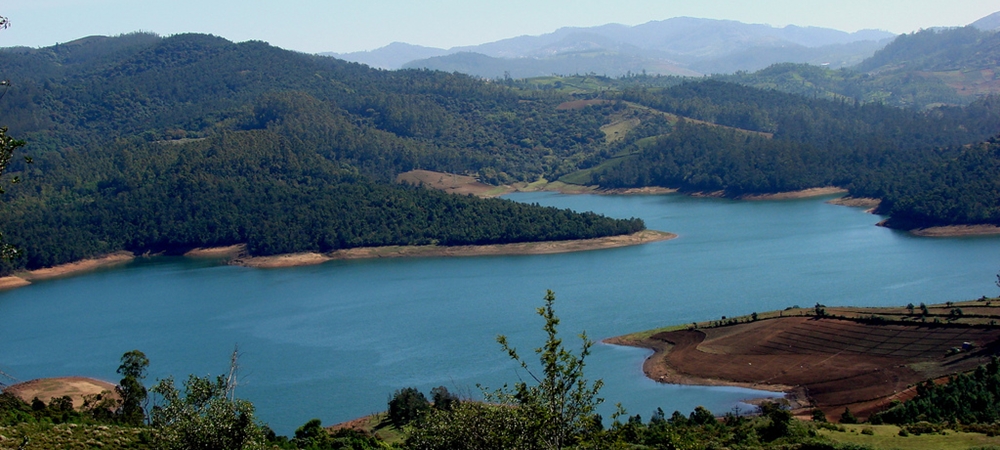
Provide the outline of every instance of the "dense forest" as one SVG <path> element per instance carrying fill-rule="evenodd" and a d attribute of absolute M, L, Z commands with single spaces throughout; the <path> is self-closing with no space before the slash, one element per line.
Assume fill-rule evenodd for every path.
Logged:
<path fill-rule="evenodd" d="M 728 196 L 779 192 L 824 186 L 846 187 L 853 196 L 883 199 L 881 211 L 894 217 L 889 223 L 906 228 L 932 225 L 989 223 L 1000 224 L 997 201 L 996 148 L 995 136 L 1000 132 L 1000 97 L 988 97 L 964 107 L 941 107 L 927 112 L 891 107 L 876 103 L 815 99 L 714 81 L 685 83 L 665 89 L 625 89 L 620 99 L 704 122 L 678 121 L 669 133 L 651 137 L 643 133 L 623 142 L 616 151 L 628 156 L 593 170 L 589 182 L 608 187 L 659 185 L 706 192 L 722 191 Z"/>
<path fill-rule="evenodd" d="M 397 174 L 417 168 L 474 175 L 484 182 L 499 184 L 557 178 L 609 188 L 657 185 L 736 196 L 832 185 L 850 189 L 851 195 L 880 198 L 890 224 L 904 228 L 951 223 L 998 223 L 995 137 L 1000 131 L 1000 99 L 987 96 L 968 105 L 916 110 L 848 99 L 811 98 L 714 80 L 631 77 L 612 83 L 555 90 L 524 82 L 492 82 L 463 75 L 421 70 L 383 71 L 330 58 L 285 51 L 260 42 L 233 43 L 214 36 L 191 34 L 167 37 L 137 33 L 112 38 L 93 37 L 41 49 L 9 48 L 0 50 L 0 66 L 12 85 L 0 105 L 0 122 L 29 144 L 25 149 L 36 163 L 13 162 L 8 170 L 23 180 L 4 196 L 0 226 L 27 256 L 4 265 L 3 271 L 52 265 L 113 250 L 176 251 L 195 246 L 247 243 L 250 252 L 258 255 L 376 245 L 436 243 L 446 245 L 580 238 L 632 232 L 644 227 L 640 220 L 618 221 L 502 201 L 452 197 L 390 184 Z M 894 43 L 875 56 L 888 62 L 937 41 L 918 33 Z M 964 29 L 956 42 L 966 46 L 981 43 L 985 36 Z M 583 107 L 560 108 L 567 101 L 594 98 Z M 604 127 L 620 130 L 613 139 Z"/>
<path fill-rule="evenodd" d="M 900 425 L 920 422 L 962 424 L 996 424 L 1000 416 L 1000 362 L 995 355 L 990 363 L 979 367 L 972 373 L 960 374 L 950 378 L 946 384 L 936 384 L 930 380 L 917 386 L 917 396 L 905 402 L 897 401 L 887 409 L 872 416 L 869 421 L 876 424 L 887 423 Z"/>
<path fill-rule="evenodd" d="M 416 168 L 476 173 L 493 182 L 534 178 L 558 165 L 563 155 L 583 153 L 603 142 L 599 127 L 612 107 L 554 112 L 559 97 L 520 98 L 504 88 L 462 76 L 424 71 L 386 72 L 331 59 L 288 52 L 257 42 L 234 44 L 213 36 L 183 35 L 163 39 L 146 33 L 110 38 L 93 38 L 42 49 L 7 49 L 0 53 L 0 61 L 15 86 L 5 97 L 0 122 L 24 140 L 35 164 L 14 163 L 10 169 L 23 180 L 5 195 L 0 224 L 14 244 L 25 250 L 25 257 L 4 263 L 3 271 L 46 266 L 122 249 L 138 252 L 177 251 L 197 246 L 247 243 L 250 254 L 263 255 L 296 251 L 324 251 L 361 246 L 424 244 L 457 245 L 586 238 L 629 233 L 645 228 L 641 220 L 617 220 L 501 200 L 450 196 L 428 190 L 389 184 L 397 173 Z"/>

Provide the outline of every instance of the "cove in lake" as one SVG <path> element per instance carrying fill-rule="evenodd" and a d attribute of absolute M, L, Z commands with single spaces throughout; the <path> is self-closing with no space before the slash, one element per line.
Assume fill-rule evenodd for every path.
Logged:
<path fill-rule="evenodd" d="M 504 333 L 525 357 L 543 341 L 542 320 L 534 314 L 547 288 L 556 291 L 561 336 L 570 347 L 579 347 L 574 335 L 584 330 L 595 340 L 661 326 L 812 304 L 878 306 L 944 302 L 996 294 L 995 275 L 1000 265 L 1000 237 L 932 239 L 874 226 L 879 219 L 858 209 L 829 205 L 817 200 L 746 202 L 680 196 L 609 196 L 521 193 L 508 198 L 620 217 L 642 217 L 649 228 L 679 233 L 678 239 L 633 247 L 554 255 L 335 261 L 318 266 L 261 270 L 172 257 L 153 258 L 77 277 L 42 282 L 0 294 L 1 339 L 0 370 L 22 379 L 79 374 L 114 381 L 121 354 L 134 348 L 144 351 L 151 360 L 150 379 L 225 373 L 234 343 L 241 349 L 242 381 L 236 394 L 255 402 L 260 417 L 281 434 L 288 434 L 314 416 L 330 424 L 383 410 L 393 390 L 414 385 L 425 392 L 439 384 L 463 394 L 477 394 L 476 382 L 493 388 L 528 377 L 500 351 L 494 337 Z M 645 378 L 640 368 L 648 350 L 597 344 L 587 364 L 588 378 L 604 378 L 605 418 L 620 401 L 630 413 L 647 417 L 657 407 L 688 412 L 700 404 L 720 414 L 761 392 L 732 388 L 661 385 Z"/>

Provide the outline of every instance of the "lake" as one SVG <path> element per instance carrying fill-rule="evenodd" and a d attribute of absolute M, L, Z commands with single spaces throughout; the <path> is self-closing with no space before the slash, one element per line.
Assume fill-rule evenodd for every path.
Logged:
<path fill-rule="evenodd" d="M 580 346 L 575 336 L 584 330 L 594 340 L 656 327 L 819 303 L 830 305 L 877 306 L 934 303 L 996 295 L 995 276 L 1000 266 L 1000 237 L 926 239 L 875 226 L 880 218 L 857 209 L 826 204 L 821 199 L 751 202 L 686 197 L 681 195 L 611 196 L 520 193 L 508 198 L 624 218 L 641 216 L 649 228 L 678 233 L 677 239 L 634 247 L 553 255 L 336 261 L 317 266 L 259 270 L 175 257 L 146 258 L 131 264 L 0 293 L 0 370 L 20 379 L 78 375 L 116 381 L 119 358 L 126 351 L 139 348 L 151 359 L 149 386 L 158 378 L 225 374 L 234 344 L 241 350 L 241 381 L 236 394 L 255 403 L 259 416 L 280 434 L 288 434 L 314 416 L 327 425 L 383 410 L 392 391 L 413 385 L 425 392 L 440 385 L 464 395 L 477 395 L 477 383 L 494 388 L 529 377 L 502 353 L 494 338 L 504 333 L 525 358 L 543 342 L 542 321 L 536 314 L 547 288 L 556 292 L 561 337 L 572 349 Z M 649 351 L 598 344 L 588 360 L 587 376 L 605 380 L 603 415 L 608 418 L 616 402 L 647 420 L 655 407 L 687 413 L 700 404 L 720 414 L 761 393 L 743 389 L 661 385 L 645 378 L 640 367 Z"/>

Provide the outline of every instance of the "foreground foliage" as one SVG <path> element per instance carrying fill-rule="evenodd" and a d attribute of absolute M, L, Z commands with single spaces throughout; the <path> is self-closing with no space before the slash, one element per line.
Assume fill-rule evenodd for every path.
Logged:
<path fill-rule="evenodd" d="M 1000 427 L 995 427 L 1000 419 L 1000 361 L 995 355 L 990 363 L 979 367 L 972 373 L 953 376 L 944 384 L 939 384 L 929 381 L 917 386 L 917 396 L 905 402 L 896 402 L 886 410 L 873 415 L 869 420 L 873 424 L 883 423 L 900 425 L 921 422 L 961 424 L 975 424 L 994 425 L 993 433 L 1000 432 Z"/>
<path fill-rule="evenodd" d="M 177 389 L 172 378 L 161 380 L 151 391 L 162 397 L 162 401 L 153 406 L 151 414 L 151 424 L 157 431 L 158 445 L 165 449 L 256 449 L 265 447 L 265 435 L 263 425 L 255 420 L 253 404 L 248 401 L 235 398 L 233 391 L 235 386 L 230 379 L 220 376 L 213 380 L 208 377 L 197 377 L 192 375 L 184 382 L 183 391 Z"/>

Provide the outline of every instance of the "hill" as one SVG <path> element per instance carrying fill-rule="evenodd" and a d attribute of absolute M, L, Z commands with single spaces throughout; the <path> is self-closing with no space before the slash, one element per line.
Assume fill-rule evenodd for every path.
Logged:
<path fill-rule="evenodd" d="M 487 78 L 547 76 L 553 74 L 583 74 L 592 73 L 615 77 L 633 73 L 680 75 L 696 75 L 708 73 L 728 73 L 740 70 L 757 70 L 779 62 L 794 62 L 829 65 L 836 67 L 856 64 L 886 43 L 893 35 L 884 31 L 866 30 L 850 33 L 825 28 L 788 26 L 782 28 L 731 21 L 680 17 L 633 26 L 614 24 L 591 27 L 567 27 L 539 36 L 522 36 L 474 46 L 455 47 L 447 50 L 426 48 L 404 44 L 393 44 L 376 50 L 335 56 L 384 68 L 424 68 L 469 74 Z"/>
<path fill-rule="evenodd" d="M 0 119 L 14 135 L 27 140 L 36 164 L 10 167 L 23 181 L 5 195 L 0 226 L 27 257 L 4 264 L 4 271 L 48 266 L 120 250 L 139 252 L 182 252 L 189 248 L 245 243 L 252 256 L 305 251 L 322 252 L 364 246 L 432 244 L 447 245 L 492 244 L 587 238 L 630 233 L 644 228 L 640 220 L 623 221 L 500 200 L 454 196 L 392 184 L 397 173 L 419 168 L 481 174 L 493 182 L 538 177 L 556 158 L 594 150 L 603 144 L 599 127 L 610 108 L 558 112 L 551 106 L 565 100 L 557 96 L 520 97 L 508 89 L 463 76 L 423 71 L 391 73 L 337 60 L 285 51 L 260 42 L 234 43 L 208 35 L 179 35 L 166 38 L 141 33 L 112 38 L 89 38 L 43 49 L 4 49 L 0 61 L 15 87 L 8 92 Z M 562 130 L 563 134 L 542 133 L 544 129 Z"/>
<path fill-rule="evenodd" d="M 986 31 L 996 31 L 1000 30 L 1000 11 L 999 11 L 988 16 L 982 18 L 974 22 L 970 25 L 981 30 Z"/>
<path fill-rule="evenodd" d="M 408 62 L 418 59 L 422 59 L 445 55 L 449 53 L 447 50 L 398 42 L 394 42 L 386 46 L 374 50 L 345 53 L 325 52 L 318 54 L 322 56 L 327 56 L 349 61 L 361 63 L 376 68 L 393 70 L 401 68 Z"/>
<path fill-rule="evenodd" d="M 671 77 L 634 76 L 617 79 L 590 77 L 490 82 L 463 75 L 422 70 L 384 71 L 330 58 L 285 51 L 260 42 L 234 43 L 209 35 L 179 35 L 166 38 L 140 33 L 111 38 L 93 37 L 43 49 L 3 49 L 0 61 L 15 86 L 7 93 L 0 119 L 14 135 L 28 140 L 35 165 L 14 164 L 10 169 L 24 180 L 5 196 L 0 225 L 28 255 L 3 271 L 53 265 L 121 250 L 140 252 L 183 252 L 191 248 L 243 244 L 253 256 L 298 252 L 328 253 L 343 248 L 396 245 L 467 245 L 589 238 L 635 232 L 644 228 L 640 220 L 616 220 L 494 200 L 456 197 L 393 184 L 399 174 L 419 169 L 470 176 L 492 185 L 551 180 L 613 188 L 668 187 L 738 196 L 831 186 L 849 189 L 852 195 L 880 198 L 893 226 L 997 223 L 989 172 L 970 172 L 962 193 L 934 173 L 948 167 L 944 161 L 978 152 L 962 147 L 998 134 L 996 99 L 985 98 L 966 107 L 915 111 L 881 105 L 813 99 L 712 81 L 692 83 Z"/>
<path fill-rule="evenodd" d="M 966 104 L 990 94 L 1000 94 L 1000 33 L 984 31 L 972 26 L 962 28 L 925 30 L 900 36 L 870 57 L 857 65 L 836 70 L 801 64 L 779 64 L 757 72 L 715 77 L 718 79 L 763 88 L 771 88 L 802 95 L 834 99 L 846 98 L 866 102 L 880 102 L 898 106 L 924 108 L 942 104 Z"/>

